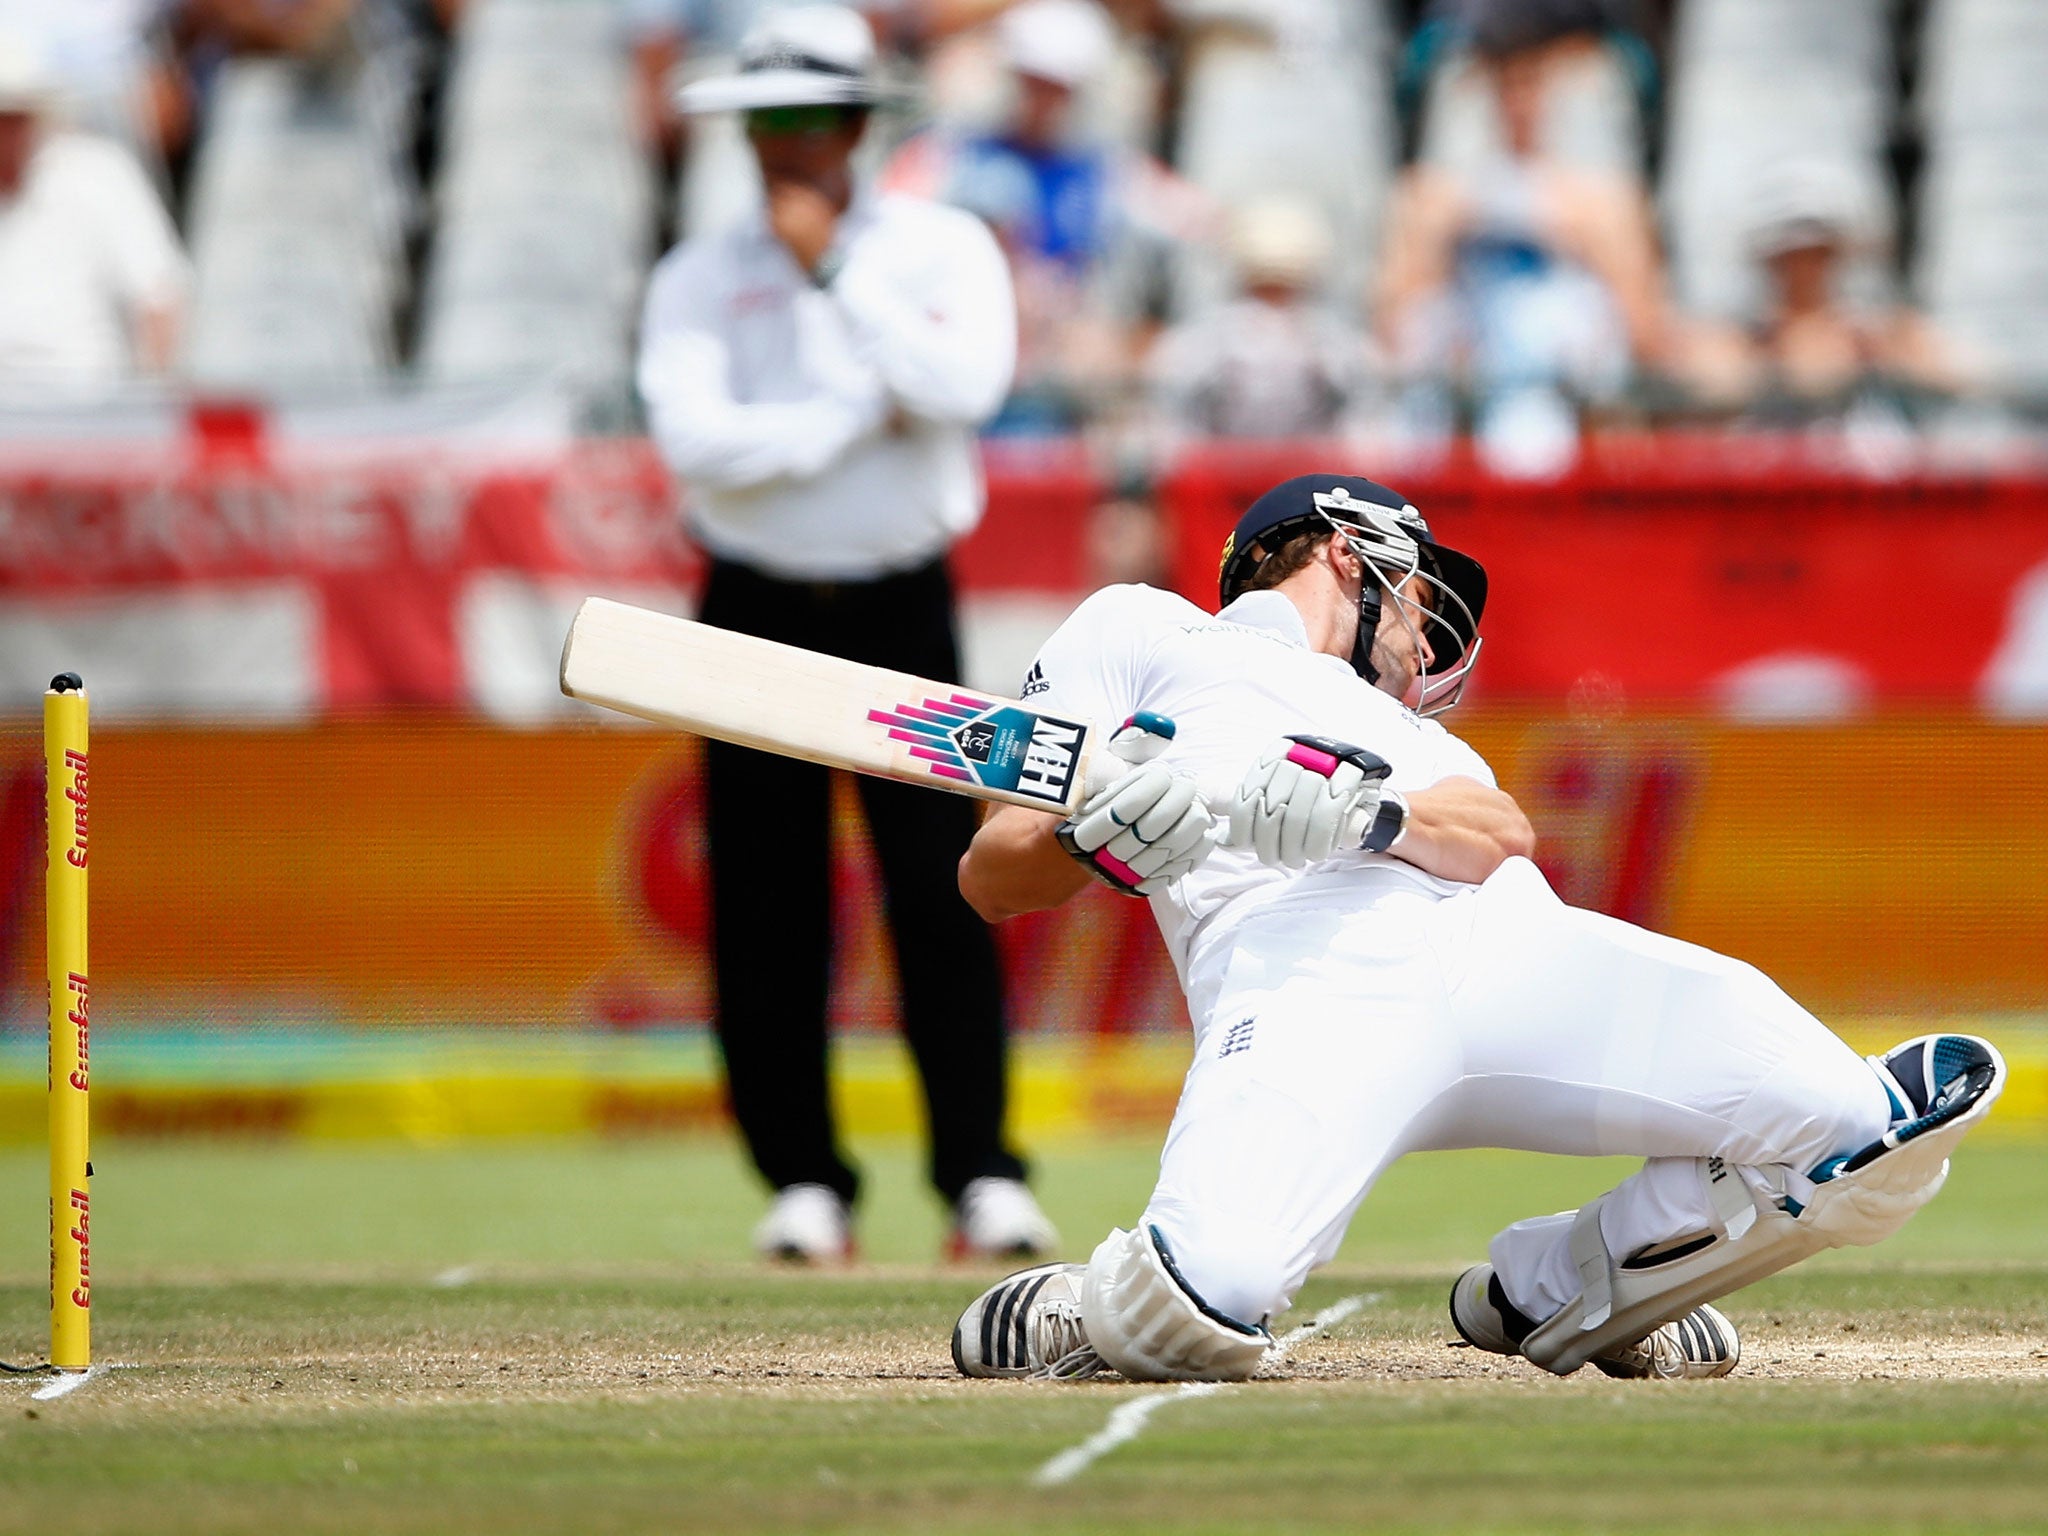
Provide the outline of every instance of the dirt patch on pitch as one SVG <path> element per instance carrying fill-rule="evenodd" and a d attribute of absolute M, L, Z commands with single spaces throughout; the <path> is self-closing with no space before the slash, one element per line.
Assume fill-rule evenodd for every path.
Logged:
<path fill-rule="evenodd" d="M 281 1358 L 256 1365 L 220 1359 L 137 1360 L 107 1372 L 108 1380 L 89 1383 L 78 1397 L 114 1398 L 134 1405 L 206 1398 L 224 1403 L 294 1406 L 313 1400 L 344 1408 L 404 1401 L 448 1403 L 675 1393 L 866 1391 L 965 1387 L 946 1352 L 923 1339 L 854 1349 L 763 1338 L 738 1340 L 711 1350 L 639 1350 L 583 1341 L 529 1340 L 485 1350 L 446 1351 L 427 1348 L 313 1354 Z"/>
<path fill-rule="evenodd" d="M 424 1405 L 682 1395 L 923 1396 L 1025 1389 L 1032 1384 L 967 1381 L 956 1374 L 944 1333 L 898 1328 L 850 1339 L 807 1332 L 742 1332 L 637 1345 L 600 1329 L 534 1330 L 496 1338 L 326 1341 L 317 1346 L 245 1353 L 219 1347 L 183 1352 L 173 1346 L 136 1352 L 70 1399 L 122 1405 L 267 1404 L 286 1411 L 315 1403 L 342 1410 L 403 1402 Z M 2048 1376 L 2048 1329 L 1957 1326 L 1938 1319 L 1844 1321 L 1833 1317 L 1738 1317 L 1744 1344 L 1737 1379 L 1807 1381 L 2043 1379 Z M 1268 1364 L 1259 1383 L 1418 1385 L 1434 1381 L 1488 1382 L 1523 1390 L 1603 1391 L 1607 1380 L 1591 1370 L 1561 1381 L 1522 1361 L 1465 1347 L 1368 1309 L 1323 1333 L 1299 1336 L 1286 1357 Z"/>
<path fill-rule="evenodd" d="M 1764 1322 L 1745 1326 L 1741 1374 L 1766 1378 L 1943 1380 L 2024 1377 L 2039 1379 L 2048 1371 L 2048 1333 L 2030 1331 L 1959 1334 L 1867 1324 L 1847 1324 L 1825 1331 Z"/>
<path fill-rule="evenodd" d="M 1742 1324 L 1743 1354 L 1735 1375 L 1743 1378 L 1817 1381 L 2042 1379 L 2048 1373 L 2048 1333 L 1946 1335 L 1852 1324 L 1830 1332 L 1766 1322 Z M 1564 1384 L 1523 1360 L 1499 1356 L 1441 1339 L 1394 1339 L 1337 1335 L 1301 1344 L 1272 1375 L 1318 1381 L 1377 1379 L 1406 1380 L 1498 1379 L 1547 1386 Z M 1606 1379 L 1589 1369 L 1568 1380 L 1583 1385 Z"/>
<path fill-rule="evenodd" d="M 638 1352 L 596 1347 L 442 1354 L 429 1351 L 348 1359 L 304 1359 L 249 1373 L 241 1393 L 380 1398 L 543 1397 L 597 1393 L 754 1392 L 798 1394 L 986 1390 L 993 1384 L 961 1379 L 943 1343 L 917 1338 L 891 1339 L 854 1347 L 819 1340 L 740 1338 L 706 1350 Z M 2048 1335 L 1943 1336 L 1865 1327 L 1827 1332 L 1765 1325 L 1747 1328 L 1739 1376 L 1750 1379 L 1823 1381 L 2039 1379 L 2048 1372 Z M 1299 1342 L 1287 1357 L 1268 1366 L 1260 1380 L 1313 1383 L 1490 1380 L 1542 1389 L 1568 1385 L 1528 1364 L 1438 1339 L 1376 1336 L 1355 1326 Z M 1606 1379 L 1589 1370 L 1571 1379 L 1572 1387 L 1593 1388 Z"/>

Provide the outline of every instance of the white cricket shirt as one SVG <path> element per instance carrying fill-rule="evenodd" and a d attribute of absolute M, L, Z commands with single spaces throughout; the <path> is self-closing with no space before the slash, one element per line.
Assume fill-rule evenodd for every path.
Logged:
<path fill-rule="evenodd" d="M 916 199 L 862 194 L 844 216 L 834 246 L 845 262 L 829 289 L 818 290 L 766 225 L 765 211 L 729 230 L 684 243 L 656 266 L 643 316 L 638 381 L 654 443 L 689 488 L 692 526 L 711 552 L 791 580 L 863 579 L 909 569 L 936 557 L 980 519 L 984 498 L 974 429 L 995 412 L 1009 388 L 1015 360 L 1015 307 L 1006 261 L 986 227 L 965 212 Z"/>
<path fill-rule="evenodd" d="M 108 390 L 133 373 L 131 337 L 139 310 L 179 305 L 187 286 L 187 267 L 168 216 L 144 173 L 129 152 L 112 141 L 73 132 L 51 131 L 36 147 L 18 195 L 0 199 L 0 394 L 86 397 Z"/>
<path fill-rule="evenodd" d="M 1177 735 L 1162 760 L 1193 774 L 1211 808 L 1225 811 L 1242 777 L 1272 743 L 1290 734 L 1321 734 L 1367 749 L 1390 763 L 1389 787 L 1408 793 L 1460 775 L 1494 785 L 1492 770 L 1472 747 L 1360 678 L 1345 660 L 1311 650 L 1301 616 L 1288 597 L 1269 591 L 1248 593 L 1214 617 L 1177 595 L 1139 584 L 1104 587 L 1085 601 L 1044 645 L 1025 684 L 1031 707 L 1112 731 L 1137 710 L 1150 710 L 1173 719 Z M 1358 910 L 1396 892 L 1439 899 L 1470 887 L 1435 877 L 1391 855 L 1346 852 L 1300 871 L 1268 868 L 1250 851 L 1219 848 L 1196 870 L 1150 901 L 1182 981 L 1244 918 L 1280 904 L 1336 912 Z"/>

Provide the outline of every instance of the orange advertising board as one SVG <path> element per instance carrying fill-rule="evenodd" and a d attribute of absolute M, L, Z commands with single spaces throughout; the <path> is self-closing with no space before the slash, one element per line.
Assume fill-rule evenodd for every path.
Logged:
<path fill-rule="evenodd" d="M 106 728 L 94 735 L 94 1003 L 113 1026 L 159 1023 L 270 1027 L 296 1023 L 634 1025 L 702 1022 L 711 1007 L 696 752 L 691 742 L 635 728 L 508 730 L 455 719 L 387 717 L 290 729 Z M 1530 809 L 1544 843 L 1539 858 L 1564 896 L 1752 960 L 1818 1011 L 2027 1011 L 2048 1000 L 2048 727 L 1999 726 L 1974 717 L 1913 715 L 1818 727 L 1748 728 L 1689 719 L 1603 720 L 1490 711 L 1460 725 Z M 1069 910 L 1005 925 L 1019 1027 L 1118 1032 L 1182 1020 L 1170 973 L 1143 906 L 1092 890 Z M 0 738 L 0 936 L 12 957 L 7 1015 L 16 1025 L 40 1016 L 40 776 L 32 737 Z M 835 1007 L 842 1026 L 885 1026 L 892 1015 L 890 962 L 851 796 L 842 796 L 835 892 L 847 937 L 835 976 Z"/>

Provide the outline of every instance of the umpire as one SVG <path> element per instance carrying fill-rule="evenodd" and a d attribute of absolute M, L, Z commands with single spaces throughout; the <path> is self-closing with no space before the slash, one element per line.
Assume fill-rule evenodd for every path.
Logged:
<path fill-rule="evenodd" d="M 689 489 L 694 533 L 711 558 L 700 616 L 708 623 L 933 679 L 960 676 L 947 548 L 979 520 L 984 502 L 973 432 L 1002 402 L 1015 366 L 1015 305 L 1005 262 L 991 235 L 966 213 L 922 201 L 880 196 L 855 184 L 850 161 L 876 97 L 873 36 L 859 13 L 834 4 L 773 9 L 741 43 L 738 73 L 696 82 L 678 97 L 684 112 L 740 111 L 765 190 L 761 214 L 685 241 L 655 268 L 645 306 L 638 377 L 653 440 Z M 802 1263 L 849 1259 L 858 1179 L 838 1148 L 828 1094 L 827 988 L 830 957 L 829 774 L 816 765 L 713 743 L 705 753 L 719 1034 L 735 1115 L 757 1167 L 778 1193 L 754 1240 L 761 1252 Z M 931 1180 L 953 1207 L 955 1254 L 1039 1254 L 1057 1241 L 1004 1140 L 1006 1049 L 1001 983 L 990 933 L 957 893 L 954 870 L 975 829 L 970 801 L 864 777 L 857 784 L 879 863 L 896 948 L 905 1033 L 923 1082 L 932 1145 Z"/>

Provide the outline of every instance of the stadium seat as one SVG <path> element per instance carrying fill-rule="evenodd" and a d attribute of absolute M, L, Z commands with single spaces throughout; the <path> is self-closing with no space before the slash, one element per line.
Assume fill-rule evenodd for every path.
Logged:
<path fill-rule="evenodd" d="M 1853 292 L 1870 301 L 1892 298 L 1887 259 L 1897 220 L 1885 159 L 1894 109 L 1888 0 L 1844 0 L 1818 7 L 1796 0 L 1695 0 L 1680 11 L 1673 46 L 1672 80 L 1661 196 L 1668 234 L 1674 295 L 1687 310 L 1726 319 L 1747 319 L 1762 301 L 1761 281 L 1747 248 L 1750 219 L 1771 172 L 1795 160 L 1815 168 L 1847 188 L 1863 238 L 1847 274 Z"/>
<path fill-rule="evenodd" d="M 2048 128 L 2048 94 L 2040 86 L 2048 71 L 2048 12 L 2026 0 L 1939 0 L 1927 11 L 1918 109 L 1926 141 L 1915 290 L 1936 324 L 1993 366 L 2000 382 L 2036 398 L 2048 396 L 2048 208 L 2048 167 L 2040 156 L 2041 133 Z"/>
<path fill-rule="evenodd" d="M 441 303 L 427 333 L 420 361 L 421 377 L 435 385 L 548 382 L 597 403 L 613 403 L 624 390 L 630 378 L 632 339 L 630 318 L 604 302 L 573 304 L 547 299 L 480 298 Z"/>
<path fill-rule="evenodd" d="M 407 218 L 406 190 L 395 176 L 389 107 L 374 104 L 371 71 L 319 71 L 283 60 L 241 59 L 225 64 L 196 164 L 188 223 L 197 280 L 186 364 L 196 381 L 210 386 L 260 389 L 365 387 L 383 378 L 392 364 L 392 314 L 403 294 L 402 235 Z"/>
<path fill-rule="evenodd" d="M 549 378 L 608 398 L 624 392 L 630 363 L 629 337 L 641 281 L 653 254 L 655 208 L 651 178 L 632 138 L 626 61 L 614 8 L 598 0 L 481 0 L 466 13 L 449 91 L 445 151 L 436 192 L 439 221 L 425 284 L 419 372 L 433 383 Z"/>

